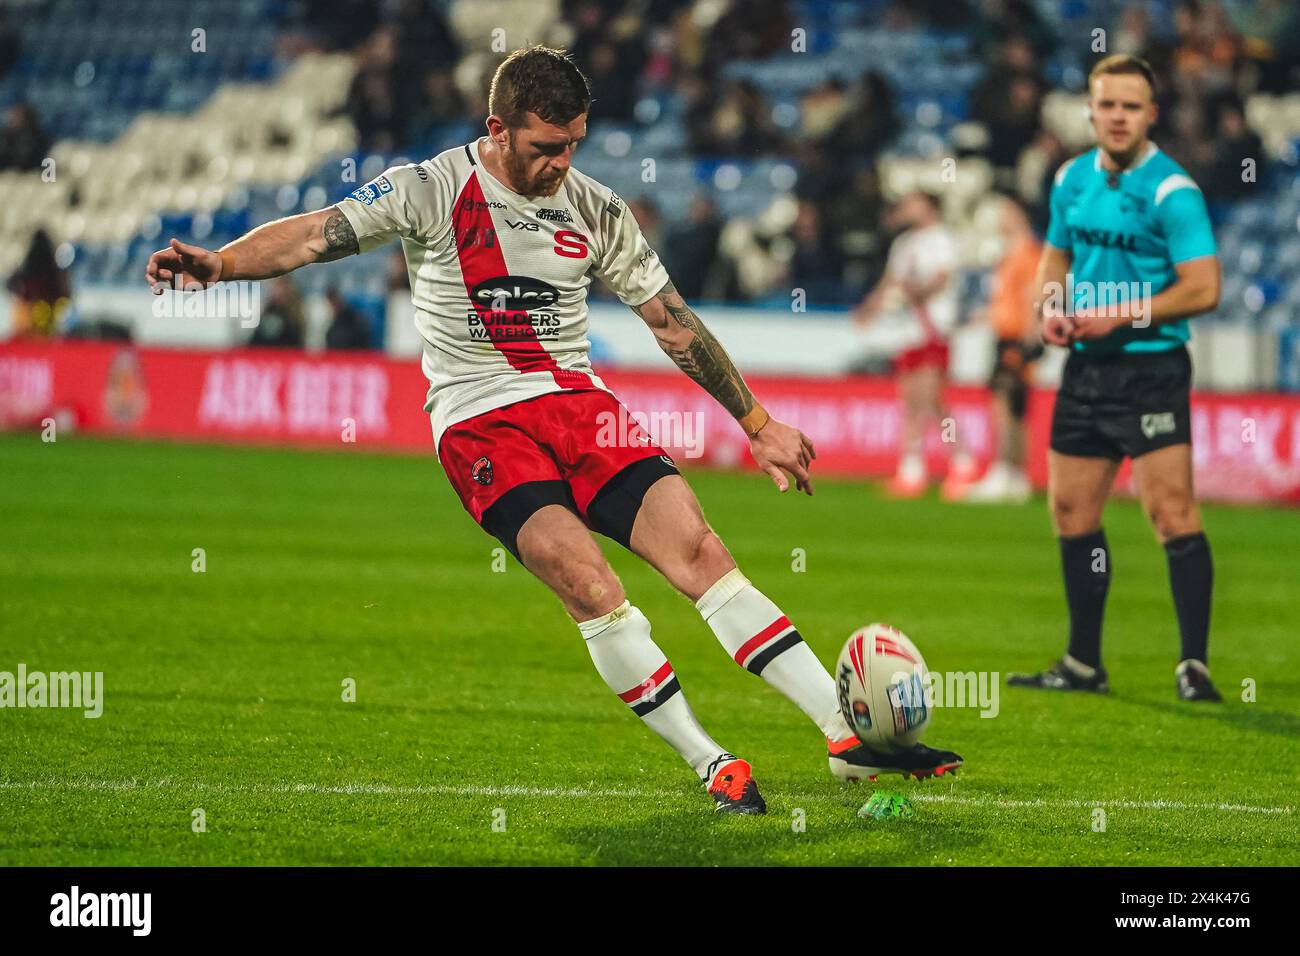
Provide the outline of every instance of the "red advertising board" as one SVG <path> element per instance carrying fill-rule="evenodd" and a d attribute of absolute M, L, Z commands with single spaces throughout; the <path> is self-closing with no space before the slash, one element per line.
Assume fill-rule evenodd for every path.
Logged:
<path fill-rule="evenodd" d="M 0 428 L 35 427 L 47 418 L 89 433 L 199 440 L 363 448 L 432 453 L 431 428 L 423 407 L 426 385 L 418 363 L 365 353 L 314 354 L 281 350 L 185 351 L 100 343 L 11 341 L 0 345 Z M 1203 498 L 1239 501 L 1300 501 L 1300 397 L 1269 394 L 1228 395 L 1198 392 L 1193 398 L 1193 433 L 1198 490 Z M 879 478 L 893 471 L 901 418 L 894 382 L 883 378 L 806 378 L 751 376 L 748 383 L 773 414 L 802 428 L 816 444 L 818 474 Z M 731 467 L 747 461 L 747 443 L 733 421 L 697 386 L 679 373 L 614 371 L 601 374 L 629 410 L 682 463 Z M 955 426 L 951 431 L 979 461 L 988 462 L 993 446 L 987 395 L 981 388 L 955 387 L 948 392 Z M 1040 487 L 1046 480 L 1046 448 L 1053 393 L 1039 390 L 1030 399 L 1031 477 Z M 941 474 L 951 447 L 935 429 L 926 448 L 933 473 Z"/>

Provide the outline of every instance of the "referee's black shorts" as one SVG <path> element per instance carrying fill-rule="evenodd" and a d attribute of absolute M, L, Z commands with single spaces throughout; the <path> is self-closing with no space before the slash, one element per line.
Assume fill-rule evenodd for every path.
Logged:
<path fill-rule="evenodd" d="M 1134 458 L 1162 448 L 1191 442 L 1190 406 L 1191 360 L 1185 346 L 1164 352 L 1093 355 L 1071 350 L 1054 407 L 1050 441 L 1051 450 L 1065 455 L 1113 459 Z"/>

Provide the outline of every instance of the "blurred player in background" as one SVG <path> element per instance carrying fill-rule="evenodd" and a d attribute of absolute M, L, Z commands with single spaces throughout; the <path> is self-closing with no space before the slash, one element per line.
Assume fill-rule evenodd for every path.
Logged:
<path fill-rule="evenodd" d="M 1042 248 L 1033 230 L 1028 210 L 1020 197 L 1006 193 L 999 199 L 999 228 L 1005 251 L 992 277 L 992 297 L 985 314 L 996 335 L 995 367 L 990 382 L 994 422 L 997 435 L 997 456 L 984 477 L 969 488 L 963 500 L 974 502 L 1024 502 L 1032 491 L 1024 466 L 1028 437 L 1026 414 L 1032 365 L 1043 352 L 1035 319 L 1034 302 L 1038 295 L 1034 284 Z"/>
<path fill-rule="evenodd" d="M 1053 414 L 1049 459 L 1049 500 L 1060 549 L 1070 620 L 1067 654 L 1046 672 L 1008 676 L 1009 684 L 1059 690 L 1107 691 L 1107 674 L 1101 662 L 1101 626 L 1113 565 L 1101 521 L 1104 505 L 1123 459 L 1129 456 L 1143 508 L 1166 552 L 1169 578 L 1181 639 L 1181 657 L 1175 671 L 1177 695 L 1184 700 L 1220 701 L 1206 664 L 1214 567 L 1193 491 L 1190 410 L 1189 318 L 1217 307 L 1221 281 L 1215 241 L 1202 193 L 1186 171 L 1147 138 L 1157 113 L 1151 67 L 1136 57 L 1116 54 L 1097 63 L 1089 78 L 1091 119 L 1099 146 L 1065 163 L 1055 177 L 1050 200 L 1050 222 L 1036 284 L 1040 290 L 1043 338 L 1047 343 L 1071 347 Z"/>
<path fill-rule="evenodd" d="M 7 282 L 7 289 L 12 296 L 13 310 L 12 314 L 13 332 L 16 336 L 49 337 L 56 333 L 69 306 L 71 297 L 70 272 L 58 264 L 53 243 L 45 229 L 37 229 L 33 235 L 27 252 L 20 266 Z"/>
<path fill-rule="evenodd" d="M 742 574 L 670 458 L 636 425 L 592 369 L 589 358 L 587 293 L 595 275 L 644 321 L 665 353 L 729 412 L 749 436 L 751 456 L 783 492 L 790 484 L 811 495 L 812 444 L 800 431 L 771 417 L 755 399 L 724 349 L 679 294 L 627 206 L 611 191 L 570 166 L 586 130 L 591 97 L 587 79 L 561 51 L 529 46 L 506 57 L 492 80 L 486 136 L 417 164 L 394 167 L 335 206 L 267 224 L 215 252 L 176 242 L 152 256 L 146 278 L 156 286 L 274 277 L 311 263 L 332 261 L 400 239 L 408 264 L 437 456 L 467 512 L 558 596 L 582 634 L 597 671 L 616 695 L 693 768 L 722 812 L 758 815 L 766 809 L 749 764 L 723 748 L 700 726 L 643 612 L 632 606 L 590 531 L 601 532 L 643 558 L 694 603 L 730 657 L 792 700 L 823 732 L 831 773 L 844 780 L 890 773 L 923 778 L 957 768 L 961 757 L 919 745 L 892 753 L 875 752 L 858 741 L 841 713 L 834 680 L 783 612 Z M 609 441 L 610 421 L 628 422 L 626 439 Z"/>
<path fill-rule="evenodd" d="M 891 494 L 898 497 L 917 497 L 924 493 L 929 483 L 925 455 L 925 434 L 932 423 L 940 426 L 949 415 L 943 395 L 949 360 L 949 337 L 957 323 L 958 311 L 955 280 L 959 263 L 955 239 L 943 223 L 939 198 L 918 189 L 902 197 L 889 214 L 895 227 L 903 228 L 891 246 L 884 275 L 856 309 L 855 322 L 864 328 L 884 316 L 905 327 L 902 349 L 896 355 L 894 364 L 903 406 L 903 419 L 897 473 L 888 486 Z M 948 474 L 943 487 L 944 498 L 959 499 L 975 476 L 974 462 L 962 447 L 954 427 L 944 434 L 952 448 Z"/>

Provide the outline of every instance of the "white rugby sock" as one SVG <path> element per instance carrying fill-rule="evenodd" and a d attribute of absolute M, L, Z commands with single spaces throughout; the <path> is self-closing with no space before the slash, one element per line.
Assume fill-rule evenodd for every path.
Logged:
<path fill-rule="evenodd" d="M 840 711 L 834 681 L 788 619 L 777 606 L 754 587 L 736 567 L 718 580 L 695 604 L 722 645 L 738 664 L 763 678 L 798 706 L 822 731 L 829 740 L 838 741 L 853 736 Z"/>
<path fill-rule="evenodd" d="M 717 769 L 734 756 L 722 748 L 707 734 L 694 715 L 664 654 L 651 638 L 650 623 L 640 610 L 626 602 L 605 616 L 578 624 L 598 673 L 619 698 L 686 761 L 706 784 Z"/>

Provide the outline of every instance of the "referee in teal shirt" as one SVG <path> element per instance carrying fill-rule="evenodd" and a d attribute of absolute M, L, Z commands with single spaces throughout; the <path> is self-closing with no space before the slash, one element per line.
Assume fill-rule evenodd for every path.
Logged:
<path fill-rule="evenodd" d="M 1101 659 L 1101 628 L 1113 565 L 1102 525 L 1103 508 L 1123 458 L 1131 458 L 1142 505 L 1166 551 L 1170 583 L 1181 639 L 1181 652 L 1175 675 L 1179 698 L 1220 701 L 1206 663 L 1214 566 L 1193 491 L 1189 398 L 1191 374 L 1188 319 L 1218 306 L 1221 273 L 1205 202 L 1193 179 L 1146 136 L 1157 115 L 1152 68 L 1137 57 L 1114 55 L 1097 62 L 1089 77 L 1091 120 L 1099 146 L 1065 163 L 1056 175 L 1050 201 L 1050 222 L 1037 279 L 1044 341 L 1070 349 L 1053 415 L 1049 457 L 1049 503 L 1059 544 L 1070 622 L 1067 654 L 1044 673 L 1009 675 L 1008 684 L 1058 690 L 1107 691 L 1107 675 Z"/>

